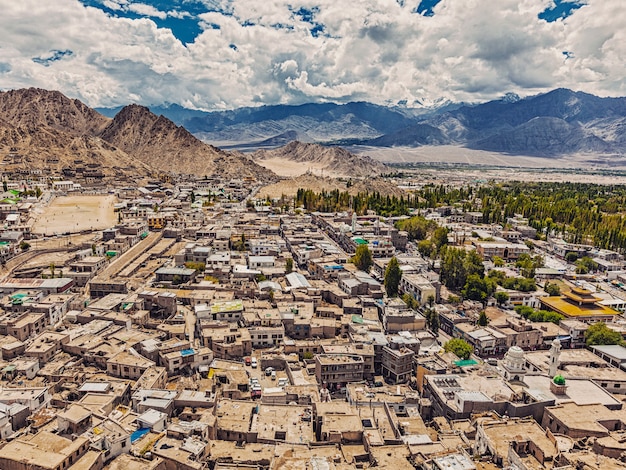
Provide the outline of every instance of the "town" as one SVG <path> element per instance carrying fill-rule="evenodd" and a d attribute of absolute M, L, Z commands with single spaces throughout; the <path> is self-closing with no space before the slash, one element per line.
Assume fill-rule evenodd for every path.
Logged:
<path fill-rule="evenodd" d="M 260 197 L 260 184 L 249 176 L 236 181 L 210 177 L 104 181 L 104 176 L 84 170 L 73 180 L 49 180 L 41 175 L 5 174 L 0 209 L 0 275 L 0 468 L 10 470 L 116 470 L 355 469 L 374 468 L 456 470 L 623 469 L 626 465 L 626 393 L 626 319 L 626 262 L 620 253 L 537 231 L 522 214 L 510 214 L 502 224 L 483 223 L 484 214 L 451 204 L 412 212 L 410 216 L 383 216 L 373 211 L 316 212 L 299 205 L 296 198 Z M 415 219 L 429 232 L 416 237 Z"/>

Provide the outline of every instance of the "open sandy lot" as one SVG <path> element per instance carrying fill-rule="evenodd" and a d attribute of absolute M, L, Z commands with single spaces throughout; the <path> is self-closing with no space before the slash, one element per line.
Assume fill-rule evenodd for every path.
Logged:
<path fill-rule="evenodd" d="M 324 175 L 324 168 L 325 164 L 320 162 L 298 162 L 283 158 L 270 158 L 272 159 L 254 160 L 260 165 L 271 170 L 278 175 L 284 177 L 294 177 L 302 175 L 308 172 L 313 174 L 320 175 Z M 334 176 L 343 176 L 341 175 L 331 175 Z"/>
<path fill-rule="evenodd" d="M 55 198 L 37 217 L 32 228 L 32 233 L 51 235 L 55 234 L 74 233 L 86 230 L 100 230 L 109 228 L 115 224 L 116 218 L 114 211 L 115 195 L 77 195 L 75 196 L 64 196 Z"/>

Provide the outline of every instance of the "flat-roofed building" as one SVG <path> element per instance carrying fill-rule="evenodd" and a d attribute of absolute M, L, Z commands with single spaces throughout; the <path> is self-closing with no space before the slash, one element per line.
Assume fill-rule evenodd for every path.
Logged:
<path fill-rule="evenodd" d="M 520 255 L 529 253 L 530 249 L 524 244 L 518 243 L 479 241 L 474 243 L 476 247 L 476 251 L 482 256 L 487 259 L 492 259 L 496 256 L 508 261 L 517 259 Z"/>
<path fill-rule="evenodd" d="M 612 410 L 600 404 L 586 404 L 582 405 L 571 402 L 566 402 L 558 405 L 546 407 L 541 424 L 543 428 L 557 434 L 563 434 L 575 439 L 580 439 L 590 437 L 604 437 L 609 435 L 609 431 L 613 431 L 626 429 L 626 410 Z"/>
<path fill-rule="evenodd" d="M 318 383 L 322 385 L 326 385 L 329 390 L 338 389 L 350 382 L 357 382 L 363 380 L 364 363 L 362 356 L 352 355 L 334 355 L 320 354 L 315 357 L 315 373 Z"/>
<path fill-rule="evenodd" d="M 141 376 L 147 369 L 156 365 L 154 362 L 149 360 L 138 354 L 132 354 L 127 351 L 122 351 L 107 360 L 107 373 L 113 376 L 135 380 L 139 379 Z"/>
<path fill-rule="evenodd" d="M 7 470 L 63 470 L 78 462 L 82 455 L 86 453 L 89 447 L 89 439 L 79 436 L 72 440 L 56 435 L 47 431 L 41 431 L 34 435 L 21 437 L 10 442 L 0 449 L 0 468 Z"/>
<path fill-rule="evenodd" d="M 389 347 L 385 346 L 382 349 L 382 374 L 386 379 L 395 384 L 407 382 L 411 377 L 413 372 L 413 360 L 415 353 L 413 350 L 406 348 L 393 349 Z"/>
<path fill-rule="evenodd" d="M 554 438 L 548 435 L 544 429 L 532 418 L 525 419 L 501 420 L 485 419 L 479 420 L 477 424 L 475 446 L 477 453 L 481 455 L 488 454 L 492 456 L 495 464 L 502 465 L 505 469 L 509 463 L 509 453 L 511 446 L 517 455 L 532 456 L 540 464 L 552 462 L 559 452 Z"/>

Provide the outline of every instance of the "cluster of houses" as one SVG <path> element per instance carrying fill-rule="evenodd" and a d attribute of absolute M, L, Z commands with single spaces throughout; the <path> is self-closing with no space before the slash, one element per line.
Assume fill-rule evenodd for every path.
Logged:
<path fill-rule="evenodd" d="M 626 386 L 626 349 L 619 345 L 585 347 L 585 330 L 600 320 L 616 331 L 626 332 L 620 312 L 626 305 L 619 295 L 624 263 L 619 254 L 554 240 L 538 242 L 527 220 L 517 216 L 504 227 L 482 226 L 477 214 L 438 210 L 427 216 L 450 229 L 449 243 L 481 253 L 487 267 L 517 275 L 514 263 L 495 268 L 494 257 L 513 262 L 523 253 L 541 253 L 546 263 L 536 271 L 536 283 L 559 282 L 562 294 L 549 296 L 540 286 L 534 292 L 509 291 L 506 303 L 449 302 L 449 293 L 440 283 L 437 263 L 419 255 L 405 233 L 377 214 L 307 213 L 252 198 L 249 182 L 198 181 L 193 183 L 152 182 L 144 186 L 116 188 L 118 222 L 91 242 L 59 254 L 52 269 L 46 264 L 12 268 L 0 282 L 0 466 L 12 470 L 188 469 L 381 468 L 464 469 L 622 468 L 626 449 L 622 435 L 626 425 L 621 392 Z M 45 205 L 51 188 L 44 188 L 41 198 L 0 207 L 5 227 L 0 233 L 0 244 L 13 233 L 21 234 L 8 244 L 29 240 L 28 211 Z M 400 293 L 412 297 L 412 303 L 385 295 L 384 274 L 391 257 L 397 257 L 401 270 Z M 597 260 L 599 275 L 575 276 L 566 260 L 570 251 Z M 565 317 L 559 323 L 530 321 L 515 313 L 516 304 L 558 312 Z M 475 350 L 467 360 L 444 351 L 443 344 L 452 337 L 465 339 Z M 360 245 L 367 245 L 374 258 L 370 272 L 359 271 L 349 260 Z M 53 191 L 74 191 L 76 186 L 56 186 Z M 439 331 L 427 328 L 436 314 Z M 477 321 L 484 310 L 489 320 L 485 326 Z"/>

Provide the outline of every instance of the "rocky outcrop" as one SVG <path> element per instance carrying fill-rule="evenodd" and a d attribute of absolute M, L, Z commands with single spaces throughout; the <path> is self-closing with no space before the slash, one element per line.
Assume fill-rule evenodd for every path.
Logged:
<path fill-rule="evenodd" d="M 258 150 L 252 154 L 252 158 L 261 164 L 264 160 L 275 159 L 282 159 L 300 163 L 304 166 L 315 163 L 317 168 L 321 168 L 325 172 L 333 176 L 363 177 L 379 175 L 389 170 L 385 165 L 367 156 L 354 154 L 340 147 L 329 147 L 316 144 L 305 143 L 294 141 L 282 147 L 271 150 Z"/>

